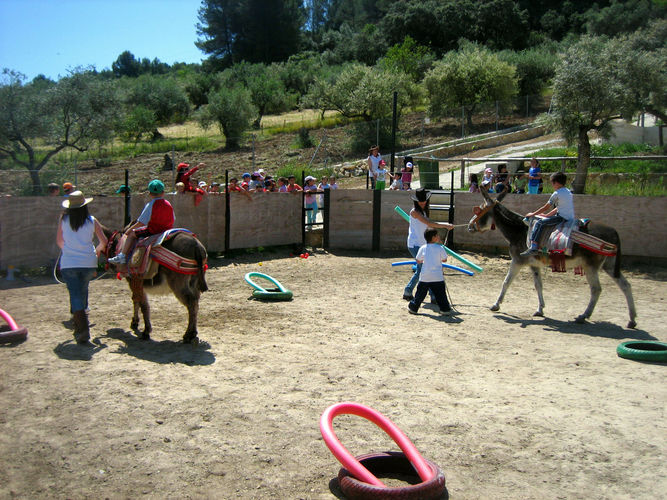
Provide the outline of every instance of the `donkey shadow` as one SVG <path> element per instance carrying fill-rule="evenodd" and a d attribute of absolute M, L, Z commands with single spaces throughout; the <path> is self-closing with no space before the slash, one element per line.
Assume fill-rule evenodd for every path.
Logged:
<path fill-rule="evenodd" d="M 573 320 L 567 321 L 558 320 L 546 317 L 532 317 L 529 319 L 507 314 L 494 314 L 494 317 L 502 320 L 509 324 L 516 325 L 522 328 L 534 325 L 543 327 L 547 331 L 568 334 L 578 334 L 588 335 L 594 337 L 602 337 L 617 340 L 631 339 L 636 340 L 658 340 L 646 331 L 638 329 L 628 329 L 606 321 L 596 321 L 581 323 L 577 323 Z"/>
<path fill-rule="evenodd" d="M 197 365 L 201 366 L 210 365 L 215 362 L 215 356 L 209 350 L 211 345 L 206 342 L 200 342 L 196 347 L 179 342 L 170 340 L 155 341 L 151 340 L 143 340 L 120 328 L 112 328 L 107 330 L 106 337 L 121 341 L 124 345 L 120 345 L 116 353 L 125 354 L 148 361 L 161 364 L 181 363 L 190 366 Z"/>

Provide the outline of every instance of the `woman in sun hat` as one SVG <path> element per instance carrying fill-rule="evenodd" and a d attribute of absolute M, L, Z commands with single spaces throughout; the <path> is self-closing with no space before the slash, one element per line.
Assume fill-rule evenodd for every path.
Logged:
<path fill-rule="evenodd" d="M 424 233 L 426 229 L 431 228 L 438 229 L 442 228 L 451 230 L 454 226 L 448 223 L 431 221 L 429 218 L 429 200 L 432 193 L 424 188 L 420 188 L 413 192 L 411 198 L 414 203 L 414 208 L 410 211 L 409 228 L 407 243 L 408 249 L 413 258 L 415 258 L 420 247 L 426 244 Z M 421 264 L 417 264 L 415 272 L 406 286 L 403 293 L 403 299 L 410 301 L 414 298 L 412 292 L 418 283 L 421 270 Z"/>
<path fill-rule="evenodd" d="M 86 198 L 81 191 L 74 191 L 61 203 L 65 210 L 59 221 L 57 233 L 57 245 L 61 248 L 60 267 L 62 275 L 68 289 L 70 300 L 70 309 L 75 327 L 74 334 L 77 343 L 86 344 L 90 338 L 89 326 L 87 313 L 88 303 L 88 288 L 90 280 L 96 275 L 98 255 L 106 248 L 107 239 L 99 222 L 88 212 L 88 205 L 94 198 Z M 100 243 L 96 246 L 92 243 L 95 235 Z"/>

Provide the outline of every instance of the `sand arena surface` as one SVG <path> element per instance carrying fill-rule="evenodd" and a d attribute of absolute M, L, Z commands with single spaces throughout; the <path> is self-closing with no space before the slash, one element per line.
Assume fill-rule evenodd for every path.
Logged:
<path fill-rule="evenodd" d="M 667 341 L 666 269 L 633 268 L 625 272 L 633 287 L 638 313 L 638 329 L 625 330 L 628 317 L 623 295 L 606 275 L 602 276 L 603 293 L 590 323 L 577 326 L 571 320 L 585 309 L 589 287 L 580 275 L 547 273 L 545 281 L 546 318 L 532 318 L 538 302 L 527 269 L 512 284 L 500 313 L 490 312 L 510 261 L 506 258 L 464 254 L 486 269 L 473 277 L 447 271 L 446 280 L 458 316 L 445 320 L 428 304 L 417 317 L 409 315 L 401 295 L 410 271 L 391 267 L 390 263 L 407 257 L 317 253 L 306 260 L 279 254 L 249 255 L 231 261 L 213 260 L 207 278 L 210 290 L 201 297 L 199 322 L 200 346 L 179 345 L 186 326 L 186 311 L 173 296 L 151 296 L 153 340 L 141 342 L 129 329 L 131 305 L 127 284 L 110 278 L 92 282 L 90 299 L 93 345 L 77 347 L 63 321 L 69 319 L 67 288 L 44 279 L 42 284 L 2 281 L 0 305 L 30 332 L 27 343 L 0 346 L 0 498 L 194 498 L 325 499 L 340 496 L 335 479 L 340 466 L 323 443 L 318 426 L 320 414 L 332 403 L 356 400 L 390 417 L 411 439 L 424 456 L 442 467 L 451 499 L 592 499 L 597 498 L 654 499 L 667 489 L 666 365 L 634 362 L 616 357 L 616 345 L 630 339 Z M 333 423 L 340 440 L 356 455 L 397 448 L 378 428 L 358 417 L 340 416 Z M 265 303 L 247 300 L 252 290 L 242 279 L 249 270 L 270 274 L 295 293 L 293 302 Z"/>

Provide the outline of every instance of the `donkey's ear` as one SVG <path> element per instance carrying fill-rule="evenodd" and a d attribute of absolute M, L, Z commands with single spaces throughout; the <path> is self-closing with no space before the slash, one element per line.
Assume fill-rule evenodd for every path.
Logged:
<path fill-rule="evenodd" d="M 480 187 L 480 192 L 484 198 L 488 203 L 492 203 L 493 201 L 490 196 L 488 192 L 488 187 L 487 187 L 483 185 L 481 186 Z"/>
<path fill-rule="evenodd" d="M 507 188 L 496 197 L 496 201 L 499 202 L 501 202 L 508 193 L 509 192 Z"/>

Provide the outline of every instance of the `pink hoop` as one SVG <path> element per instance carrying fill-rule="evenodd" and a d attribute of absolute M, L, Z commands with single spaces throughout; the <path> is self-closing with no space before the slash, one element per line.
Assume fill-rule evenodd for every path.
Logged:
<path fill-rule="evenodd" d="M 0 309 L 0 315 L 5 321 L 8 325 L 11 331 L 20 329 L 19 328 L 18 326 L 11 316 L 7 313 L 4 310 Z"/>
<path fill-rule="evenodd" d="M 387 487 L 356 459 L 341 443 L 333 431 L 333 418 L 342 414 L 357 415 L 374 423 L 388 434 L 404 453 L 424 482 L 431 480 L 435 476 L 432 470 L 410 440 L 392 421 L 372 408 L 354 402 L 343 402 L 331 406 L 324 411 L 320 420 L 320 430 L 326 445 L 339 462 L 358 480 L 380 487 Z"/>

